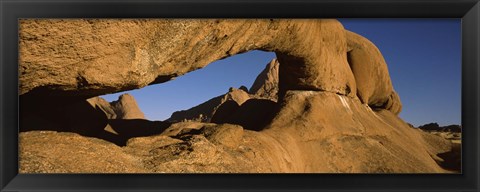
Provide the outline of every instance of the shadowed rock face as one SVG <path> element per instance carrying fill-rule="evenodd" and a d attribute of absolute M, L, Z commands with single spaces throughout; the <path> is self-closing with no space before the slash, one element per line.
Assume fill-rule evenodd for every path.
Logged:
<path fill-rule="evenodd" d="M 66 100 L 58 99 L 55 102 L 49 99 L 49 102 L 34 102 L 30 100 L 20 100 L 20 104 L 23 101 L 25 102 L 20 105 L 19 131 L 23 132 L 35 130 L 47 130 L 78 133 L 82 135 L 89 136 L 96 135 L 104 129 L 108 122 L 107 115 L 99 107 L 93 106 L 85 100 L 81 101 L 64 99 Z M 41 97 L 39 101 L 43 100 Z"/>
<path fill-rule="evenodd" d="M 121 148 L 86 137 L 61 133 L 33 131 L 20 133 L 21 157 L 21 172 L 62 172 L 69 171 L 88 172 L 96 167 L 80 170 L 74 162 L 96 156 L 79 146 L 89 146 L 125 163 L 126 168 L 99 169 L 98 172 L 290 172 L 366 173 L 391 172 L 427 173 L 448 172 L 438 165 L 442 158 L 449 158 L 454 155 L 444 155 L 453 149 L 451 142 L 412 128 L 397 116 L 401 109 L 400 99 L 392 87 L 386 64 L 377 48 L 366 39 L 348 31 L 336 20 L 179 20 L 175 19 L 105 20 L 88 19 L 70 20 L 32 20 L 20 20 L 20 101 L 21 113 L 37 117 L 36 109 L 41 109 L 43 113 L 53 112 L 48 105 L 63 106 L 82 102 L 90 106 L 88 118 L 99 119 L 98 127 L 107 124 L 116 127 L 117 133 L 126 135 L 117 140 L 110 140 L 126 147 Z M 278 61 L 278 103 L 267 101 L 260 104 L 277 110 L 256 111 L 261 102 L 249 99 L 225 109 L 225 117 L 238 125 L 195 122 L 182 122 L 171 125 L 165 122 L 151 122 L 147 120 L 108 120 L 101 105 L 94 107 L 85 101 L 89 98 L 103 94 L 134 89 L 170 80 L 174 77 L 205 66 L 212 61 L 255 49 L 275 51 Z M 36 149 L 37 139 L 48 143 L 49 148 Z M 32 166 L 37 161 L 48 162 L 45 166 L 38 167 Z M 111 166 L 111 162 L 97 161 L 99 166 Z M 82 153 L 62 153 L 71 148 Z M 46 120 L 45 127 L 54 122 L 55 118 Z M 129 126 L 147 134 L 140 134 Z M 146 124 L 140 128 L 136 127 L 139 123 Z M 69 158 L 63 158 L 63 154 L 70 154 Z M 62 127 L 63 120 L 56 127 Z M 74 142 L 64 142 L 75 138 Z"/>
<path fill-rule="evenodd" d="M 94 107 L 101 109 L 104 112 L 108 119 L 115 119 L 117 118 L 117 114 L 116 112 L 111 105 L 111 103 L 100 97 L 92 97 L 94 98 L 87 99 L 87 102 Z"/>
<path fill-rule="evenodd" d="M 221 124 L 226 123 L 240 125 L 245 129 L 258 131 L 262 129 L 269 124 L 271 120 L 274 116 L 277 109 L 277 103 L 267 99 L 249 99 L 244 103 L 240 106 L 230 103 L 223 103 L 215 113 L 211 121 L 213 123 Z"/>
<path fill-rule="evenodd" d="M 356 80 L 357 84 L 357 95 L 362 102 L 371 106 L 385 103 L 393 90 L 387 66 L 382 55 L 376 46 L 364 37 L 349 31 L 346 31 L 348 49 L 347 56 L 348 62 Z"/>

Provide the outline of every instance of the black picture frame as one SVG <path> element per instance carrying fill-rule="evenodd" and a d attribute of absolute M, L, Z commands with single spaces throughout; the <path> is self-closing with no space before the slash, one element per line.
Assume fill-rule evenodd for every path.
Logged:
<path fill-rule="evenodd" d="M 176 0 L 151 1 L 147 0 L 138 1 L 130 0 L 122 1 L 90 0 L 86 1 L 70 0 L 41 0 L 37 1 L 25 0 L 0 0 L 1 55 L 0 80 L 0 191 L 153 191 L 157 190 L 202 191 L 230 191 L 234 190 L 263 191 L 279 190 L 318 191 L 479 191 L 479 123 L 480 23 L 480 0 L 313 0 Z M 18 22 L 19 18 L 462 18 L 462 118 L 463 134 L 462 161 L 463 169 L 462 174 L 302 174 L 66 174 L 18 174 Z"/>

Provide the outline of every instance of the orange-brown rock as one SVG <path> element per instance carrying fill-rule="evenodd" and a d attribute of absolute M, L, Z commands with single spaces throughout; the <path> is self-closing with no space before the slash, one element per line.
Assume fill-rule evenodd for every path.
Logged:
<path fill-rule="evenodd" d="M 442 163 L 456 155 L 444 155 L 454 148 L 450 141 L 424 133 L 411 127 L 396 115 L 401 111 L 400 98 L 391 85 L 386 64 L 377 48 L 368 40 L 345 30 L 337 20 L 275 20 L 263 19 L 241 20 L 175 19 L 86 19 L 66 20 L 56 19 L 21 19 L 20 24 L 19 69 L 21 114 L 44 120 L 43 127 L 71 125 L 75 128 L 86 127 L 95 120 L 95 132 L 108 133 L 104 131 L 105 124 L 110 124 L 121 136 L 119 140 L 109 139 L 112 135 L 98 137 L 126 147 L 121 147 L 89 137 L 91 132 L 82 136 L 51 132 L 46 133 L 35 131 L 20 133 L 20 158 L 21 172 L 117 172 L 200 172 L 351 173 L 439 173 L 448 172 Z M 234 95 L 223 97 L 239 104 L 225 110 L 237 125 L 188 122 L 174 124 L 137 119 L 108 119 L 99 106 L 92 106 L 85 99 L 103 94 L 134 89 L 167 81 L 175 77 L 203 67 L 216 60 L 254 49 L 274 51 L 278 59 L 278 103 L 268 101 L 263 111 L 257 110 L 255 101 L 246 96 Z M 83 108 L 71 114 L 61 114 L 79 102 Z M 30 123 L 26 131 L 35 130 L 36 124 Z M 98 154 L 121 162 L 101 159 Z M 261 123 L 265 116 L 270 118 L 267 123 Z M 74 164 L 86 159 L 86 164 Z M 90 165 L 89 157 L 97 163 Z"/>
<path fill-rule="evenodd" d="M 145 117 L 143 113 L 140 109 L 135 99 L 132 95 L 128 94 L 124 94 L 120 95 L 118 100 L 110 103 L 113 109 L 117 115 L 117 119 L 145 119 Z"/>
<path fill-rule="evenodd" d="M 389 110 L 393 113 L 398 115 L 401 112 L 402 108 L 402 104 L 399 97 L 397 93 L 393 90 L 389 96 L 387 101 L 384 106 L 380 106 L 383 108 Z"/>
<path fill-rule="evenodd" d="M 204 122 L 210 122 L 212 118 L 215 113 L 223 104 L 228 103 L 227 105 L 231 106 L 233 104 L 238 106 L 242 104 L 250 98 L 249 94 L 242 89 L 230 88 L 226 94 L 218 96 L 207 101 L 203 103 L 189 109 L 174 112 L 171 116 L 167 121 L 173 122 L 177 122 L 189 120 Z"/>
<path fill-rule="evenodd" d="M 278 99 L 278 94 L 279 72 L 279 63 L 277 59 L 274 59 L 267 64 L 265 68 L 256 78 L 254 82 L 249 91 L 250 94 L 257 98 L 268 99 L 276 102 Z"/>
<path fill-rule="evenodd" d="M 129 173 L 148 172 L 143 167 L 139 158 L 124 153 L 122 148 L 111 143 L 100 139 L 85 137 L 72 133 L 61 133 L 50 131 L 33 131 L 19 134 L 19 172 L 22 173 Z"/>
<path fill-rule="evenodd" d="M 104 99 L 100 97 L 94 97 L 86 100 L 94 107 L 97 107 L 103 111 L 106 115 L 108 119 L 145 119 L 144 113 L 140 109 L 135 99 L 132 95 L 128 94 L 123 94 L 119 96 L 118 100 L 109 103 L 109 102 Z"/>
<path fill-rule="evenodd" d="M 347 56 L 348 62 L 354 75 L 357 87 L 357 95 L 362 102 L 372 106 L 381 106 L 388 100 L 392 93 L 393 88 L 388 71 L 387 65 L 381 53 L 375 45 L 367 39 L 353 32 L 346 31 L 348 49 Z M 401 102 L 398 100 L 393 100 L 393 102 Z M 398 110 L 397 106 L 394 110 Z"/>
<path fill-rule="evenodd" d="M 103 111 L 109 120 L 110 119 L 116 119 L 117 117 L 117 115 L 114 109 L 112 108 L 111 103 L 100 97 L 94 97 L 86 100 L 91 105 L 96 108 L 97 107 Z"/>
<path fill-rule="evenodd" d="M 129 90 L 167 81 L 175 77 L 205 66 L 213 61 L 236 54 L 256 49 L 276 52 L 279 60 L 288 75 L 283 79 L 281 89 L 315 89 L 354 95 L 356 91 L 355 80 L 346 60 L 347 40 L 343 26 L 337 21 L 332 19 L 320 20 L 275 20 L 263 19 L 241 20 L 183 19 L 77 19 L 73 20 L 51 19 L 22 19 L 20 23 L 19 57 L 20 83 L 20 95 L 33 90 L 50 90 L 52 94 L 74 93 L 88 97 Z"/>

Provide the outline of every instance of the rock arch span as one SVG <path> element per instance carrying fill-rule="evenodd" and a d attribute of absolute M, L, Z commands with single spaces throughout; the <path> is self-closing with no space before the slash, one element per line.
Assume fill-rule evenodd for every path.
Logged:
<path fill-rule="evenodd" d="M 372 106 L 385 106 L 393 91 L 385 61 L 376 47 L 366 39 L 344 29 L 338 21 L 332 19 L 320 20 L 279 20 L 265 19 L 243 20 L 226 19 L 222 20 L 200 19 L 120 19 L 97 19 L 61 20 L 28 19 L 20 21 L 20 96 L 30 92 L 40 95 L 73 95 L 88 97 L 140 88 L 152 84 L 165 82 L 175 77 L 203 67 L 216 60 L 247 51 L 256 49 L 275 52 L 281 65 L 280 72 L 280 96 L 287 90 L 313 90 L 333 92 L 355 98 L 358 92 L 362 101 Z M 346 52 L 351 51 L 353 63 L 349 66 Z M 389 102 L 399 104 L 399 100 Z"/>

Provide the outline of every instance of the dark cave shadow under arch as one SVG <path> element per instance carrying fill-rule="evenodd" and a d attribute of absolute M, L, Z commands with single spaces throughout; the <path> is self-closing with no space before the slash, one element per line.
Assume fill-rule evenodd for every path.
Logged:
<path fill-rule="evenodd" d="M 141 137 L 159 134 L 169 127 L 172 123 L 163 121 L 151 121 L 144 119 L 108 119 L 106 115 L 98 106 L 94 107 L 83 98 L 76 98 L 68 97 L 65 99 L 38 97 L 20 96 L 20 111 L 21 117 L 19 123 L 19 132 L 36 131 L 45 131 L 72 132 L 84 136 L 97 138 L 105 140 L 120 146 L 125 146 L 128 140 L 134 137 Z"/>

